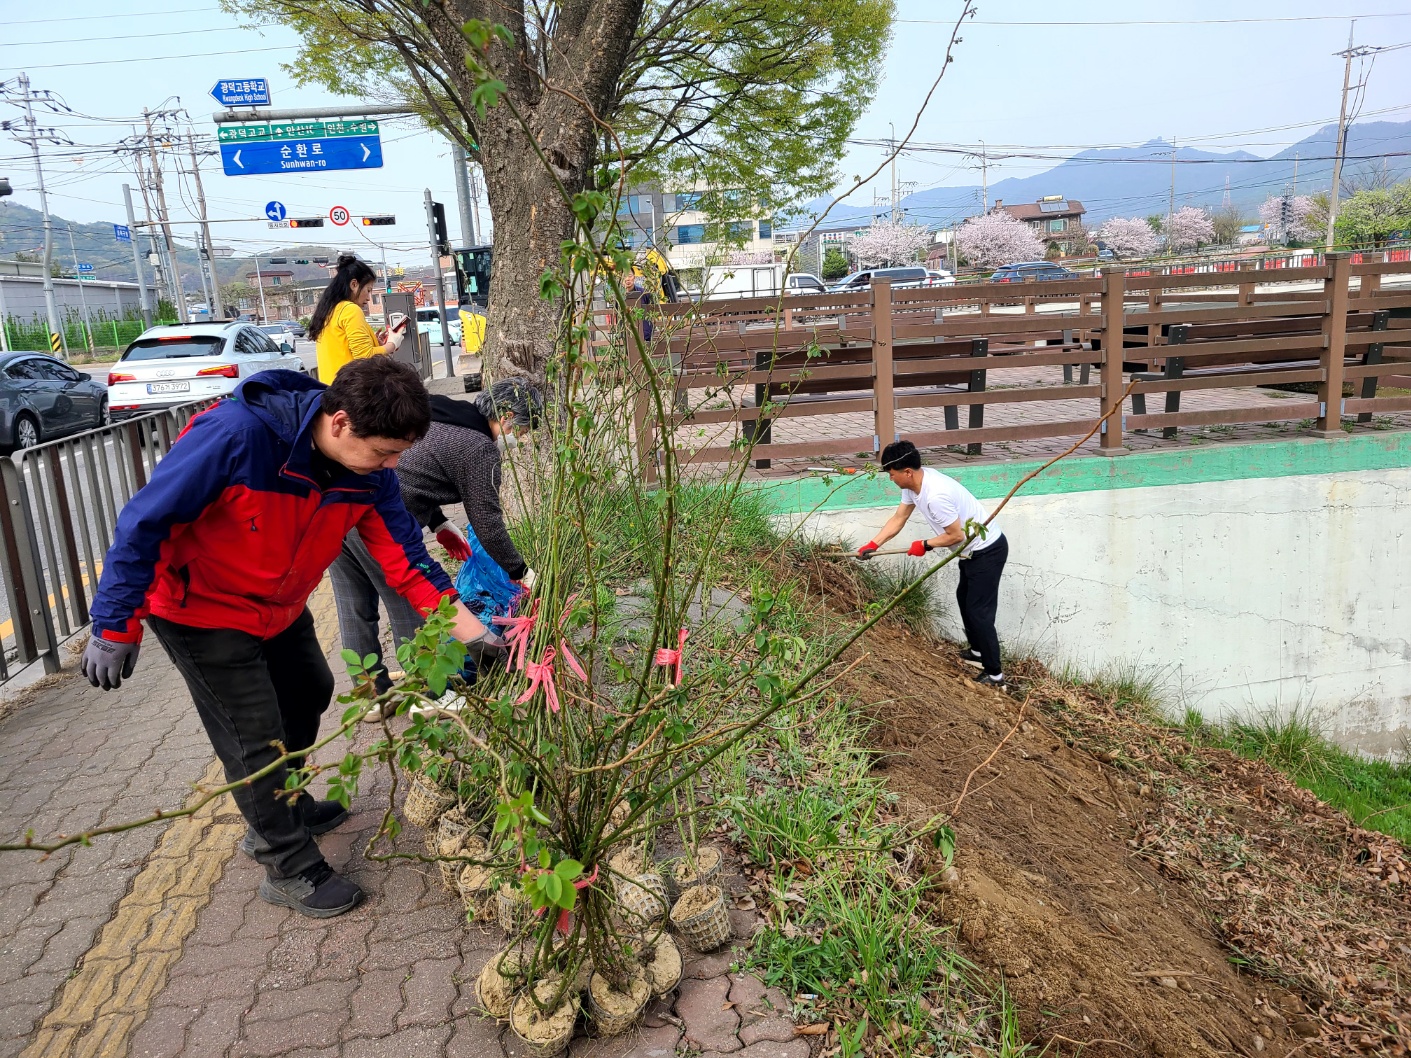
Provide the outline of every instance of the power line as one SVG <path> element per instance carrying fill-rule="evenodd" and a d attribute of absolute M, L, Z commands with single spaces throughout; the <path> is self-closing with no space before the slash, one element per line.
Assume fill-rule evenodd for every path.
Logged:
<path fill-rule="evenodd" d="M 188 36 L 197 31 L 188 29 L 179 31 L 167 31 L 138 34 L 116 35 L 108 35 L 85 38 L 73 38 L 65 40 L 57 40 L 22 42 L 0 42 L 0 47 L 24 47 L 48 45 L 64 45 L 78 43 L 105 41 L 115 41 L 175 36 Z M 241 31 L 248 32 L 246 27 L 239 26 L 206 27 L 198 31 L 204 34 L 215 32 Z"/>
<path fill-rule="evenodd" d="M 196 58 L 221 57 L 229 55 L 262 53 L 297 50 L 299 45 L 286 45 L 261 48 L 239 49 L 229 49 L 217 52 L 174 54 L 149 57 L 133 57 L 77 62 L 45 64 L 26 64 L 24 69 L 33 70 L 80 67 L 187 59 Z M 0 69 L 18 70 L 22 67 L 0 67 Z"/>
<path fill-rule="evenodd" d="M 1411 17 L 1410 12 L 1352 15 L 1298 16 L 1279 16 L 1252 18 L 1145 20 L 989 20 L 979 19 L 968 21 L 968 25 L 1047 27 L 1131 27 L 1201 25 L 1260 24 L 1341 21 L 1346 19 L 1393 18 Z M 898 24 L 953 25 L 953 20 L 911 19 L 894 19 Z"/>
<path fill-rule="evenodd" d="M 69 16 L 53 18 L 22 20 L 8 20 L 7 25 L 32 25 L 99 20 L 114 18 L 128 18 L 166 16 L 189 13 L 208 13 L 212 14 L 223 13 L 220 8 L 201 7 L 185 9 L 144 11 L 140 12 L 112 12 L 98 15 L 80 16 Z"/>

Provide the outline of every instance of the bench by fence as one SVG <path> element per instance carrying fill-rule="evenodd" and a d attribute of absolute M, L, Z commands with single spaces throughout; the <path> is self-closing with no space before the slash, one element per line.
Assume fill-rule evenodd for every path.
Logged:
<path fill-rule="evenodd" d="M 38 660 L 47 673 L 59 670 L 59 646 L 89 622 L 89 608 L 121 508 L 147 482 L 152 470 L 193 415 L 211 402 L 199 401 L 139 417 L 16 452 L 12 457 L 0 457 L 0 565 L 3 571 L 9 619 L 0 626 L 0 683 L 10 678 L 15 671 Z"/>
<path fill-rule="evenodd" d="M 1083 434 L 1124 392 L 1127 374 L 1137 374 L 1132 414 L 1109 419 L 1098 442 L 1105 452 L 1120 452 L 1127 431 L 1313 418 L 1321 432 L 1337 431 L 1341 416 L 1411 411 L 1411 397 L 1377 397 L 1378 379 L 1408 371 L 1411 346 L 1411 262 L 1371 254 L 1311 256 L 1304 267 L 1129 275 L 1119 267 L 1079 280 L 894 289 L 882 282 L 865 292 L 663 306 L 652 338 L 651 356 L 676 391 L 676 416 L 668 424 L 682 460 L 700 462 L 737 460 L 743 442 L 753 442 L 752 457 L 767 467 L 769 459 L 876 451 L 897 437 L 898 411 L 942 407 L 945 429 L 907 432 L 919 446 L 964 445 L 973 453 L 986 443 Z M 1237 388 L 1277 383 L 1315 384 L 1317 397 L 1202 410 L 1180 410 L 1180 392 Z M 810 439 L 775 442 L 774 427 L 782 422 L 850 414 L 848 430 Z M 987 406 L 1025 404 L 1041 414 L 1024 423 L 985 424 Z M 644 402 L 637 417 L 638 450 L 650 475 L 654 425 Z M 1050 384 L 1007 383 L 1014 371 L 1035 368 L 1063 368 Z M 1146 395 L 1167 394 L 1166 411 L 1148 412 Z M 1360 382 L 1359 396 L 1342 399 L 1343 384 Z M 855 429 L 859 412 L 871 417 L 869 433 Z M 739 424 L 739 436 L 723 438 L 731 424 Z M 958 417 L 961 406 L 970 409 L 964 426 Z"/>

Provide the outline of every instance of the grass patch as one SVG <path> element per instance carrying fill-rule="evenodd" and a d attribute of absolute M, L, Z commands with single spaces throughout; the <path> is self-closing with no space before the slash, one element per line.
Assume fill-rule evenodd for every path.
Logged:
<path fill-rule="evenodd" d="M 1181 726 L 1193 743 L 1226 749 L 1247 759 L 1264 761 L 1290 778 L 1295 783 L 1341 811 L 1365 828 L 1382 832 L 1411 845 L 1411 761 L 1397 763 L 1364 758 L 1346 751 L 1329 741 L 1316 717 L 1307 709 L 1295 709 L 1281 716 L 1271 714 L 1260 721 L 1208 724 L 1190 710 Z"/>

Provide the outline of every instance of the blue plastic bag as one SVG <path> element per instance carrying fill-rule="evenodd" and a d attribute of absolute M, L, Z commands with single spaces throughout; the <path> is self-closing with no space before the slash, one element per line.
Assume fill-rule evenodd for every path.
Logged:
<path fill-rule="evenodd" d="M 485 551 L 472 528 L 467 523 L 463 531 L 471 550 L 471 556 L 464 562 L 455 579 L 455 587 L 462 601 L 481 622 L 489 626 L 491 617 L 510 615 L 512 604 L 522 590 Z"/>

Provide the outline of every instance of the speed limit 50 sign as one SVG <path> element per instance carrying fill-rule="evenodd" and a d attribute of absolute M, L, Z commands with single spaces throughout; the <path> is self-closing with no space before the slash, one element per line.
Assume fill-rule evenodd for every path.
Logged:
<path fill-rule="evenodd" d="M 348 224 L 350 219 L 350 212 L 346 207 L 340 206 L 333 206 L 329 212 L 329 218 L 334 225 L 341 226 Z"/>

